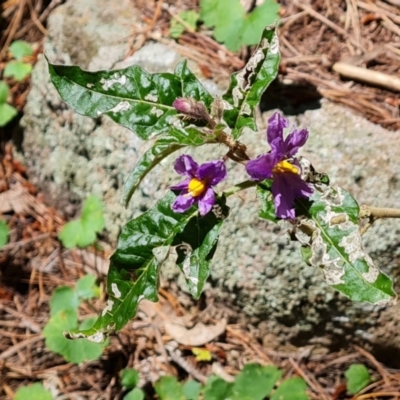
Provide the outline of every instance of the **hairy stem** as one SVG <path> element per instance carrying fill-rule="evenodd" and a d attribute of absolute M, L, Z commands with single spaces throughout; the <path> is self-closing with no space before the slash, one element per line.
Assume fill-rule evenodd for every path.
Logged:
<path fill-rule="evenodd" d="M 224 195 L 227 197 L 228 197 L 242 190 L 244 190 L 248 188 L 256 186 L 258 183 L 259 185 L 259 181 L 246 180 L 238 184 L 231 187 L 224 191 Z"/>

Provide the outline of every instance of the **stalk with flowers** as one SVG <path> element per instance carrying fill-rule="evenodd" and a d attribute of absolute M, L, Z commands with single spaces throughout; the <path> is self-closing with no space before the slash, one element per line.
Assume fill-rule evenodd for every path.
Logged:
<path fill-rule="evenodd" d="M 256 130 L 254 111 L 264 92 L 277 74 L 280 58 L 278 37 L 274 27 L 266 27 L 258 47 L 242 71 L 232 74 L 228 91 L 221 97 L 212 97 L 182 61 L 176 68 L 175 73 L 150 74 L 137 66 L 115 71 L 86 72 L 75 66 L 64 66 L 49 64 L 51 79 L 64 101 L 81 114 L 94 117 L 104 114 L 131 130 L 143 140 L 155 139 L 150 149 L 144 153 L 126 182 L 124 200 L 126 205 L 143 179 L 158 163 L 178 150 L 210 144 L 226 145 L 226 154 L 219 160 L 205 160 L 200 164 L 184 151 L 174 162 L 177 180 L 164 197 L 143 214 L 127 223 L 122 229 L 116 251 L 111 257 L 107 285 L 109 297 L 106 306 L 91 329 L 69 332 L 71 338 L 85 337 L 94 341 L 102 341 L 110 331 L 119 330 L 136 314 L 138 305 L 142 299 L 157 301 L 159 271 L 171 248 L 177 252 L 176 263 L 183 274 L 189 290 L 194 298 L 199 298 L 212 267 L 212 259 L 225 218 L 229 218 L 229 197 L 242 190 L 255 190 L 260 200 L 260 217 L 275 223 L 285 219 L 292 227 L 291 238 L 300 242 L 303 260 L 321 273 L 321 279 L 353 300 L 380 304 L 393 302 L 396 297 L 391 279 L 378 268 L 363 248 L 361 237 L 370 222 L 379 217 L 399 217 L 397 210 L 360 208 L 354 198 L 343 189 L 330 184 L 328 176 L 317 172 L 310 161 L 297 155 L 298 150 L 306 144 L 309 134 L 306 128 L 289 127 L 289 121 L 277 111 L 269 118 L 266 136 L 269 147 L 255 158 L 251 158 L 244 143 L 239 141 L 244 129 Z M 227 177 L 227 162 L 240 163 L 247 173 L 248 179 L 222 191 L 218 191 L 218 185 Z M 184 178 L 179 183 L 178 175 Z"/>

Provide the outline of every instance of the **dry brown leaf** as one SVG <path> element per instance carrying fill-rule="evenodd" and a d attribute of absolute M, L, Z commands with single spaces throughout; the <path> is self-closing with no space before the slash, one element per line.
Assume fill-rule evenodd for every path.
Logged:
<path fill-rule="evenodd" d="M 200 322 L 196 324 L 192 329 L 188 329 L 181 325 L 168 321 L 164 320 L 164 326 L 166 331 L 174 340 L 183 345 L 190 346 L 201 346 L 213 340 L 225 332 L 227 321 L 223 319 L 214 325 L 209 325 L 207 326 Z"/>

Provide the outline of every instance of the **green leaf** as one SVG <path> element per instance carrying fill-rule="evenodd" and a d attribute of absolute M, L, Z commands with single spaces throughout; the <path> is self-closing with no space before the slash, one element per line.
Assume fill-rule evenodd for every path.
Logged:
<path fill-rule="evenodd" d="M 259 46 L 242 70 L 236 73 L 231 75 L 230 86 L 222 98 L 230 105 L 225 110 L 223 115 L 225 123 L 232 129 L 232 136 L 237 140 L 245 127 L 256 130 L 254 115 L 255 108 L 259 103 L 264 92 L 277 75 L 280 60 L 279 43 L 275 27 L 268 27 L 264 29 Z"/>
<path fill-rule="evenodd" d="M 258 364 L 246 364 L 235 380 L 232 392 L 232 400 L 261 400 L 270 393 L 278 380 L 282 375 L 282 371 L 273 366 L 262 366 Z"/>
<path fill-rule="evenodd" d="M 139 381 L 139 374 L 137 370 L 130 368 L 126 368 L 128 369 L 123 369 L 121 372 L 121 385 L 126 388 L 130 389 L 136 387 Z"/>
<path fill-rule="evenodd" d="M 358 223 L 359 207 L 354 198 L 342 188 L 334 188 L 325 185 L 325 189 L 315 189 L 310 201 L 299 201 L 303 214 L 310 215 L 301 222 L 313 231 L 310 245 L 312 256 L 308 259 L 311 265 L 320 268 L 327 283 L 354 301 L 363 301 L 381 304 L 391 302 L 396 298 L 391 279 L 379 270 L 363 247 Z"/>
<path fill-rule="evenodd" d="M 20 387 L 17 391 L 15 395 L 14 400 L 51 400 L 53 399 L 51 394 L 47 389 L 46 391 L 41 383 L 35 383 L 27 386 L 21 387 Z"/>
<path fill-rule="evenodd" d="M 298 377 L 294 377 L 286 380 L 279 386 L 272 396 L 270 400 L 310 400 L 306 392 L 307 386 L 303 379 Z"/>
<path fill-rule="evenodd" d="M 225 400 L 230 399 L 231 394 L 232 396 L 233 383 L 227 382 L 220 378 L 215 376 L 211 376 L 204 387 L 203 392 L 204 400 Z"/>
<path fill-rule="evenodd" d="M 3 127 L 9 123 L 18 113 L 18 111 L 13 107 L 8 104 L 4 103 L 0 103 L 0 127 Z"/>
<path fill-rule="evenodd" d="M 5 103 L 7 103 L 6 102 L 8 98 L 9 92 L 9 88 L 8 84 L 3 81 L 0 81 L 0 104 Z"/>
<path fill-rule="evenodd" d="M 259 212 L 259 217 L 276 223 L 280 220 L 276 217 L 275 210 L 275 206 L 273 198 L 271 191 L 272 180 L 266 180 L 256 186 L 256 192 L 261 202 L 261 209 Z"/>
<path fill-rule="evenodd" d="M 177 112 L 171 103 L 178 97 L 189 97 L 195 100 L 203 102 L 206 107 L 210 106 L 213 99 L 191 71 L 187 68 L 186 61 L 182 61 L 175 69 L 175 73 L 150 74 L 138 66 L 133 66 L 119 70 L 91 72 L 85 71 L 76 66 L 65 66 L 49 64 L 49 70 L 52 81 L 63 100 L 77 112 L 84 115 L 96 118 L 103 114 L 107 115 L 117 123 L 129 129 L 142 139 L 148 139 L 152 136 L 168 131 L 172 127 L 183 127 L 189 125 L 189 121 L 181 121 L 177 116 Z"/>
<path fill-rule="evenodd" d="M 3 73 L 4 77 L 12 77 L 18 81 L 20 81 L 29 76 L 32 70 L 32 65 L 21 61 L 9 61 L 11 62 L 7 63 Z"/>
<path fill-rule="evenodd" d="M 107 281 L 107 285 L 109 297 L 106 307 L 98 318 L 93 328 L 83 331 L 73 331 L 69 333 L 71 338 L 85 337 L 97 342 L 104 339 L 106 334 L 113 329 L 120 330 L 129 320 L 135 316 L 139 302 L 144 299 L 157 302 L 158 296 L 159 269 L 165 259 L 157 256 L 158 249 L 168 248 L 174 240 L 175 236 L 182 232 L 188 223 L 193 219 L 197 220 L 198 212 L 197 208 L 193 207 L 183 214 L 172 212 L 171 206 L 176 197 L 171 191 L 165 197 L 156 204 L 153 208 L 127 223 L 123 228 L 119 239 L 117 249 L 111 258 Z"/>
<path fill-rule="evenodd" d="M 354 395 L 366 387 L 372 380 L 367 368 L 362 364 L 352 364 L 345 373 L 345 376 L 347 380 L 347 390 L 350 394 Z"/>
<path fill-rule="evenodd" d="M 227 48 L 234 52 L 238 51 L 243 45 L 253 45 L 257 44 L 266 25 L 272 24 L 275 21 L 279 20 L 278 13 L 280 5 L 274 0 L 265 0 L 263 4 L 257 7 L 250 13 L 246 14 L 240 0 L 200 0 L 201 18 L 207 27 L 214 27 L 214 36 L 217 41 L 224 43 Z"/>
<path fill-rule="evenodd" d="M 12 43 L 9 48 L 10 53 L 11 53 L 16 60 L 22 60 L 23 57 L 28 56 L 32 56 L 33 52 L 31 45 L 25 41 L 19 40 L 17 40 Z"/>
<path fill-rule="evenodd" d="M 50 349 L 50 350 L 63 356 L 66 361 L 78 364 L 85 361 L 97 360 L 101 355 L 105 344 L 94 343 L 87 340 L 88 339 L 72 340 L 68 340 L 63 334 L 64 331 L 75 329 L 78 327 L 78 320 L 77 311 L 69 309 L 60 311 L 51 317 L 49 321 L 43 329 L 43 334 L 45 338 L 46 347 Z"/>
<path fill-rule="evenodd" d="M 196 11 L 192 10 L 187 10 L 179 13 L 178 16 L 189 26 L 194 30 L 196 29 L 196 26 L 200 16 Z M 175 18 L 171 18 L 170 29 L 170 36 L 175 39 L 179 38 L 183 33 L 185 31 L 186 27 L 182 24 Z"/>
<path fill-rule="evenodd" d="M 135 388 L 129 392 L 124 396 L 123 400 L 144 400 L 144 394 L 142 390 L 138 388 Z"/>
<path fill-rule="evenodd" d="M 198 400 L 199 398 L 200 393 L 201 389 L 201 385 L 199 382 L 190 379 L 184 383 L 182 389 L 185 400 Z"/>
<path fill-rule="evenodd" d="M 98 297 L 100 294 L 100 290 L 98 286 L 97 284 L 96 286 L 96 276 L 89 274 L 82 277 L 77 281 L 76 286 L 76 292 L 79 299 L 84 299 L 86 300 L 94 297 Z"/>
<path fill-rule="evenodd" d="M 81 247 L 85 247 L 95 242 L 96 238 L 96 233 L 100 232 L 104 227 L 105 223 L 103 213 L 101 200 L 97 196 L 91 195 L 84 202 L 81 216 L 79 219 L 69 222 L 64 226 L 59 234 L 59 238 L 66 248 Z"/>
<path fill-rule="evenodd" d="M 147 150 L 138 162 L 129 176 L 125 184 L 124 189 L 125 194 L 124 199 L 125 206 L 127 206 L 134 192 L 148 173 L 165 158 L 176 151 L 184 147 L 189 146 L 197 147 L 207 143 L 211 143 L 215 137 L 212 136 L 206 137 L 198 130 L 191 127 L 184 129 L 172 128 L 166 133 L 160 136 L 149 150 Z"/>
<path fill-rule="evenodd" d="M 0 220 L 0 248 L 5 245 L 8 241 L 9 233 L 10 231 L 6 222 L 2 220 Z"/>
<path fill-rule="evenodd" d="M 80 302 L 76 291 L 69 287 L 65 286 L 62 286 L 55 289 L 51 297 L 50 302 L 50 315 L 53 316 L 59 312 L 65 310 L 71 310 L 77 312 L 78 308 L 79 308 Z"/>
<path fill-rule="evenodd" d="M 198 299 L 203 291 L 204 285 L 210 273 L 210 266 L 212 258 L 216 249 L 218 239 L 223 220 L 217 218 L 213 211 L 202 217 L 193 218 L 189 221 L 182 232 L 176 236 L 173 244 L 176 248 L 178 255 L 177 263 L 179 267 L 184 275 L 189 291 L 194 298 Z"/>
<path fill-rule="evenodd" d="M 154 386 L 156 393 L 159 397 L 160 400 L 185 400 L 183 393 L 182 386 L 175 377 L 171 376 L 163 376 L 160 380 L 156 382 Z"/>

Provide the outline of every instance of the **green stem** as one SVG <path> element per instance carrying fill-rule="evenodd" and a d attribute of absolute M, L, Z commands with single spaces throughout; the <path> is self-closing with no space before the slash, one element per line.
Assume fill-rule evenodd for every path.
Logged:
<path fill-rule="evenodd" d="M 229 188 L 222 193 L 227 197 L 228 197 L 242 190 L 244 190 L 248 188 L 256 186 L 258 183 L 259 185 L 259 181 L 246 180 L 236 185 Z"/>

